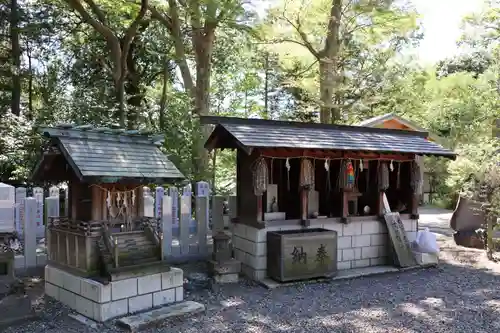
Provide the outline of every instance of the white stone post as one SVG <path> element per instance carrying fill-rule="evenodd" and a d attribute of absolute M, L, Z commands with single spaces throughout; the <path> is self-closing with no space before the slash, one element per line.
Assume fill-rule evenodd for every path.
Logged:
<path fill-rule="evenodd" d="M 25 267 L 28 268 L 37 266 L 37 256 L 36 252 L 37 244 L 36 238 L 37 230 L 37 219 L 38 203 L 36 199 L 32 197 L 29 197 L 24 200 L 25 214 L 24 237 L 24 247 Z"/>
<path fill-rule="evenodd" d="M 190 185 L 186 185 L 183 189 L 181 200 L 180 217 L 179 239 L 180 245 L 180 253 L 183 255 L 189 254 L 189 238 L 190 232 L 189 228 L 191 223 L 192 215 L 192 200 L 191 196 L 192 194 Z"/>
<path fill-rule="evenodd" d="M 18 223 L 18 225 L 16 225 L 16 229 L 18 232 L 19 237 L 23 237 L 22 236 L 24 232 L 25 216 L 25 201 L 27 194 L 26 188 L 22 187 L 20 187 L 15 189 L 15 201 L 18 208 L 16 211 L 16 223 Z"/>
<path fill-rule="evenodd" d="M 52 244 L 51 239 L 50 229 L 48 228 L 49 224 L 51 218 L 56 218 L 60 216 L 60 200 L 59 193 L 57 193 L 57 196 L 51 196 L 46 198 L 45 201 L 46 213 L 47 219 L 45 227 L 45 243 L 47 251 L 47 258 L 50 259 L 52 258 L 51 251 L 52 253 L 51 244 Z M 55 194 L 54 192 L 50 192 L 51 194 Z"/>
<path fill-rule="evenodd" d="M 179 237 L 179 192 L 177 188 L 175 187 L 169 187 L 168 190 L 168 195 L 171 199 L 171 215 L 172 221 L 171 223 L 173 232 L 173 236 L 178 237 Z"/>
<path fill-rule="evenodd" d="M 5 232 L 10 233 L 15 231 L 15 188 L 9 184 L 0 183 L 0 232 Z"/>
<path fill-rule="evenodd" d="M 155 211 L 154 206 L 155 202 L 153 196 L 151 195 L 151 191 L 149 187 L 143 187 L 144 210 L 143 215 L 146 217 L 154 217 L 155 215 Z"/>
<path fill-rule="evenodd" d="M 35 217 L 36 221 L 36 237 L 39 238 L 43 238 L 45 233 L 44 220 L 44 192 L 43 188 L 38 187 L 34 187 L 36 188 L 33 188 L 33 196 L 34 198 L 37 202 L 36 215 Z"/>
<path fill-rule="evenodd" d="M 60 193 L 59 195 L 59 188 L 56 186 L 51 186 L 49 189 L 49 197 L 59 197 Z"/>
<path fill-rule="evenodd" d="M 161 228 L 163 236 L 162 239 L 162 259 L 167 260 L 172 254 L 172 220 L 173 222 L 172 215 L 172 198 L 167 195 L 163 197 L 163 202 L 161 224 Z"/>
<path fill-rule="evenodd" d="M 160 186 L 157 186 L 155 190 L 155 217 L 159 219 L 160 218 L 162 217 L 162 213 L 163 199 L 165 192 L 164 188 Z"/>
<path fill-rule="evenodd" d="M 209 195 L 210 191 L 207 182 L 201 181 L 197 183 L 196 211 L 197 232 L 198 236 L 198 250 L 200 255 L 204 255 L 208 254 L 207 237 L 207 232 L 209 224 Z"/>

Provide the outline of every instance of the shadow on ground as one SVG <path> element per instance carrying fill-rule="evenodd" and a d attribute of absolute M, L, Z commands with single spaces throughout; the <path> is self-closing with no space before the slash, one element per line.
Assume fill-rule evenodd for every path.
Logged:
<path fill-rule="evenodd" d="M 450 332 L 456 333 L 465 332 L 500 332 L 498 317 L 500 310 L 500 265 L 485 260 L 484 251 L 457 247 L 449 238 L 443 237 L 440 241 L 442 252 L 440 256 L 441 263 L 439 267 L 328 283 L 307 284 L 268 290 L 252 282 L 244 281 L 237 285 L 225 285 L 215 293 L 206 288 L 186 293 L 186 300 L 199 301 L 208 308 L 202 315 L 165 322 L 161 326 L 143 331 L 148 333 L 207 332 L 313 332 L 391 333 Z M 32 333 L 45 332 L 55 333 L 64 332 L 98 332 L 103 333 L 120 332 L 113 322 L 101 325 L 96 331 L 68 319 L 66 310 L 48 301 L 48 312 L 33 324 L 10 328 L 6 333 L 28 332 Z"/>
<path fill-rule="evenodd" d="M 486 263 L 488 267 L 478 268 L 474 266 L 484 263 L 484 252 L 443 243 L 442 248 L 444 253 L 441 265 L 437 268 L 362 278 L 353 280 L 311 285 L 296 286 L 268 291 L 250 283 L 243 287 L 229 286 L 223 288 L 223 293 L 215 297 L 209 302 L 206 315 L 188 319 L 174 328 L 166 328 L 161 332 L 174 332 L 177 328 L 184 332 L 389 332 L 492 332 L 500 330 L 498 319 L 500 311 L 500 270 L 498 264 Z"/>

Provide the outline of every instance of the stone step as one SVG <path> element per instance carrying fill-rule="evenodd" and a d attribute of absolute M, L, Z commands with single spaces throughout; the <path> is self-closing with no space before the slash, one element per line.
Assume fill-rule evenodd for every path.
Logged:
<path fill-rule="evenodd" d="M 126 259 L 120 260 L 119 265 L 119 266 L 124 267 L 129 266 L 133 266 L 145 264 L 150 263 L 159 262 L 159 258 L 155 257 L 143 257 L 145 258 Z"/>
<path fill-rule="evenodd" d="M 179 317 L 196 314 L 205 311 L 205 306 L 197 302 L 187 301 L 176 304 L 167 306 L 157 309 L 119 319 L 117 323 L 121 326 L 132 332 L 136 332 L 143 329 L 154 325 L 170 318 Z"/>

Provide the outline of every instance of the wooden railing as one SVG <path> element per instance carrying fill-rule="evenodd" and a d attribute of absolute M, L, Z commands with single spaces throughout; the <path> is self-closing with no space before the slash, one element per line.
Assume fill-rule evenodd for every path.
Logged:
<path fill-rule="evenodd" d="M 118 241 L 117 237 L 114 237 L 110 231 L 107 224 L 105 222 L 102 226 L 102 232 L 105 245 L 107 248 L 113 259 L 113 264 L 114 268 L 118 268 L 119 266 L 119 252 Z"/>
<path fill-rule="evenodd" d="M 153 218 L 142 218 L 142 223 L 144 230 L 149 237 L 154 241 L 155 245 L 160 246 L 161 244 L 161 232 L 159 226 L 159 219 Z"/>
<path fill-rule="evenodd" d="M 86 222 L 71 220 L 65 217 L 54 217 L 48 219 L 48 226 L 46 232 L 46 241 L 48 260 L 52 262 L 60 265 L 69 267 L 85 275 L 91 274 L 97 270 L 97 241 L 102 234 L 102 225 L 100 221 Z"/>
<path fill-rule="evenodd" d="M 49 217 L 48 227 L 51 229 L 55 229 L 63 231 L 67 231 L 76 234 L 80 234 L 90 236 L 96 236 L 101 233 L 103 223 L 100 221 L 93 221 L 87 222 L 75 220 L 72 220 L 67 217 Z"/>

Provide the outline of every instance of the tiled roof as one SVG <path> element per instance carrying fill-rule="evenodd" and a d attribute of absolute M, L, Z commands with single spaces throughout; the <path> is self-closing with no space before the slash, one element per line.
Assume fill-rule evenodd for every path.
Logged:
<path fill-rule="evenodd" d="M 455 153 L 437 144 L 426 139 L 427 133 L 421 132 L 374 128 L 355 126 L 343 126 L 319 124 L 235 118 L 221 117 L 205 117 L 201 122 L 218 124 L 208 141 L 207 145 L 216 137 L 223 133 L 228 134 L 243 147 L 320 149 L 353 151 L 412 153 L 426 155 L 444 156 L 454 158 Z M 216 147 L 224 148 L 220 143 Z"/>
<path fill-rule="evenodd" d="M 64 126 L 57 128 L 46 128 L 42 130 L 43 134 L 55 141 L 70 165 L 74 168 L 77 175 L 81 178 L 106 178 L 111 179 L 134 178 L 146 180 L 163 180 L 184 179 L 183 175 L 169 159 L 163 154 L 155 143 L 155 139 L 141 134 L 136 131 L 129 131 L 105 129 L 94 129 L 83 126 L 79 128 Z"/>

